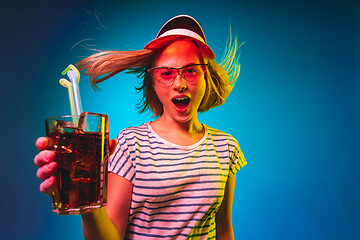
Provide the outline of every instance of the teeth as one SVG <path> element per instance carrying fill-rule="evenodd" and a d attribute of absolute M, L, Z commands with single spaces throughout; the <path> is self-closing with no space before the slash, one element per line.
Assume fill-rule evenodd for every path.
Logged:
<path fill-rule="evenodd" d="M 188 99 L 188 97 L 177 97 L 179 98 L 174 98 L 174 99 L 179 101 Z"/>

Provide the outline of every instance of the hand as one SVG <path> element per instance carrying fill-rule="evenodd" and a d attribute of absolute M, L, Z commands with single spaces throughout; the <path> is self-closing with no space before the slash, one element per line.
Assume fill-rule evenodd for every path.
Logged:
<path fill-rule="evenodd" d="M 57 168 L 57 163 L 53 160 L 55 160 L 55 152 L 48 150 L 51 144 L 49 138 L 45 137 L 41 137 L 37 139 L 35 144 L 38 149 L 41 152 L 37 154 L 34 159 L 34 163 L 39 167 L 36 174 L 39 179 L 44 180 L 40 185 L 40 191 L 51 196 L 52 190 L 55 186 L 56 182 L 56 178 L 54 174 Z M 116 141 L 113 139 L 109 141 L 109 148 L 110 156 L 115 151 L 116 145 Z"/>
<path fill-rule="evenodd" d="M 41 137 L 39 138 L 38 138 L 35 144 L 38 149 L 39 149 L 40 153 L 37 154 L 34 159 L 34 163 L 39 167 L 36 174 L 39 179 L 43 180 L 43 181 L 40 185 L 40 191 L 49 195 L 51 195 L 52 190 L 55 186 L 56 180 L 54 174 L 57 168 L 57 163 L 53 160 L 55 160 L 55 152 L 48 150 L 50 146 L 50 139 L 45 137 Z"/>

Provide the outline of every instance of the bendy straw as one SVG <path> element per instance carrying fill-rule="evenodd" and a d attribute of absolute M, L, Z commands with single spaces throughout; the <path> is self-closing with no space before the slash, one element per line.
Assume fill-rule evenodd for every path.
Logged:
<path fill-rule="evenodd" d="M 75 111 L 76 115 L 80 115 L 82 111 L 82 108 L 80 95 L 79 86 L 78 84 L 80 80 L 80 74 L 76 67 L 73 65 L 69 65 L 62 73 L 63 75 L 67 74 L 71 82 L 73 92 L 73 96 L 75 108 Z M 69 94 L 69 99 L 70 97 L 70 92 Z M 70 100 L 70 105 L 71 103 L 71 98 Z"/>
<path fill-rule="evenodd" d="M 74 99 L 72 85 L 69 81 L 63 78 L 59 80 L 59 82 L 62 86 L 67 88 L 68 90 L 69 99 L 71 112 L 71 115 L 76 115 L 76 113 Z"/>

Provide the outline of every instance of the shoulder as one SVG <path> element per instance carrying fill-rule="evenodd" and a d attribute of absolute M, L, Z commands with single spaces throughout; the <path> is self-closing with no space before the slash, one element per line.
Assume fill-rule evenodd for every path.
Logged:
<path fill-rule="evenodd" d="M 147 122 L 143 124 L 142 125 L 133 127 L 129 127 L 122 129 L 118 135 L 117 139 L 126 138 L 126 139 L 131 138 L 138 136 L 144 136 L 149 134 L 148 122 Z"/>
<path fill-rule="evenodd" d="M 222 131 L 205 125 L 205 126 L 207 129 L 209 137 L 213 138 L 214 140 L 221 141 L 226 141 L 234 143 L 237 143 L 237 140 L 230 134 Z"/>

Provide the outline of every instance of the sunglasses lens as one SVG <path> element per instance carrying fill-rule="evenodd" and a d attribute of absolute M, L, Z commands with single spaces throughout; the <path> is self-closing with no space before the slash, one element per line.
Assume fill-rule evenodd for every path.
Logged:
<path fill-rule="evenodd" d="M 200 78 L 204 73 L 207 69 L 207 65 L 201 64 L 195 64 L 197 65 L 192 65 L 184 67 L 179 69 L 175 68 L 167 68 L 163 67 L 157 68 L 153 68 L 149 69 L 150 74 L 154 77 L 153 78 L 162 83 L 166 85 L 170 85 L 176 77 L 179 74 L 188 81 L 190 82 L 194 82 Z"/>
<path fill-rule="evenodd" d="M 177 75 L 176 70 L 167 68 L 154 68 L 156 69 L 152 69 L 152 74 L 155 79 L 165 84 L 169 84 L 175 77 Z"/>
<path fill-rule="evenodd" d="M 204 72 L 203 66 L 199 65 L 193 65 L 191 66 L 185 67 L 180 70 L 182 70 L 182 74 L 186 80 L 191 81 L 196 81 Z"/>

